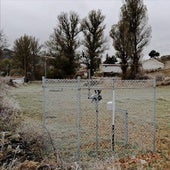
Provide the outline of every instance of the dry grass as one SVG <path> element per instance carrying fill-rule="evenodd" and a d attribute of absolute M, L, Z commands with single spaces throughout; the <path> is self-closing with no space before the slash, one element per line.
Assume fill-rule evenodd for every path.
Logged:
<path fill-rule="evenodd" d="M 151 72 L 150 72 L 147 74 L 153 77 L 158 76 L 156 75 L 160 75 L 164 78 L 165 77 L 170 77 L 170 68 L 166 68 L 168 69 L 159 70 Z"/>
<path fill-rule="evenodd" d="M 1 78 L 0 79 L 0 131 L 2 131 L 15 130 L 18 125 L 20 121 L 20 108 L 17 102 L 12 99 L 10 99 L 7 95 L 7 91 L 8 87 L 6 83 L 8 80 Z"/>
<path fill-rule="evenodd" d="M 151 155 L 148 160 L 148 156 L 141 158 L 137 158 L 137 160 L 130 169 L 155 169 L 166 170 L 170 169 L 170 115 L 170 104 L 169 106 L 170 100 L 170 86 L 167 86 L 163 87 L 158 87 L 157 90 L 157 94 L 156 115 L 157 124 L 156 137 L 157 135 L 156 142 L 156 147 L 158 155 L 156 158 L 151 158 L 150 159 Z M 41 94 L 42 88 L 41 90 L 41 85 L 37 84 L 30 84 L 32 85 L 23 86 L 16 88 L 11 89 L 10 94 L 10 95 L 18 101 L 21 108 L 24 113 L 25 119 L 29 122 L 31 122 L 33 118 L 35 122 L 39 122 L 41 119 L 41 104 L 42 98 Z M 98 162 L 94 168 L 95 169 L 107 169 L 109 170 L 109 168 L 113 167 L 113 164 L 111 160 L 110 163 L 104 162 Z M 115 166 L 117 166 L 117 169 L 126 169 L 121 166 L 124 163 L 118 162 Z M 141 160 L 145 159 L 144 160 L 148 162 L 144 165 L 141 163 L 140 165 L 139 159 Z M 127 167 L 129 163 L 127 159 Z"/>

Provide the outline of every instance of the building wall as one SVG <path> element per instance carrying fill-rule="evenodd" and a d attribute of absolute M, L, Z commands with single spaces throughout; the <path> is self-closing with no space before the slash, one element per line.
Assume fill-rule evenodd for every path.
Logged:
<path fill-rule="evenodd" d="M 144 70 L 150 70 L 163 69 L 164 68 L 164 64 L 160 62 L 155 59 L 151 59 L 144 61 L 142 64 Z"/>
<path fill-rule="evenodd" d="M 102 64 L 100 70 L 102 71 L 100 72 L 109 73 L 121 73 L 122 72 L 119 64 Z"/>

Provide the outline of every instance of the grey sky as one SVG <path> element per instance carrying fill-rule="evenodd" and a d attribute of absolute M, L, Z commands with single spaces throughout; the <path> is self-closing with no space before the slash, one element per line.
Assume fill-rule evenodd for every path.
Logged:
<path fill-rule="evenodd" d="M 66 12 L 73 11 L 77 12 L 80 16 L 80 18 L 87 16 L 88 12 L 93 9 L 102 9 L 102 14 L 106 16 L 105 22 L 106 26 L 106 31 L 105 33 L 108 37 L 109 41 L 108 45 L 110 49 L 108 53 L 113 54 L 112 40 L 109 36 L 111 25 L 116 24 L 119 18 L 120 8 L 122 4 L 122 0 L 59 0 L 0 0 L 0 29 L 2 29 L 4 33 L 7 37 L 9 43 L 12 48 L 14 40 L 25 34 L 34 36 L 39 39 L 41 43 L 45 42 L 53 31 L 53 29 L 56 25 L 57 17 L 62 11 Z M 149 19 L 149 24 L 152 28 L 152 38 L 150 44 L 146 48 L 144 52 L 145 57 L 152 49 L 157 50 L 161 55 L 165 55 L 170 54 L 170 0 L 144 0 L 144 4 L 147 6 Z"/>

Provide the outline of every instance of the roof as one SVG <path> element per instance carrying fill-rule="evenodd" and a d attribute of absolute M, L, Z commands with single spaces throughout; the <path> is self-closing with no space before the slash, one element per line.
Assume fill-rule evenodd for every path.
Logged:
<path fill-rule="evenodd" d="M 152 58 L 142 61 L 142 64 L 149 61 L 153 61 L 158 63 L 163 64 L 163 62 L 159 61 L 158 60 L 154 58 Z"/>
<path fill-rule="evenodd" d="M 120 64 L 102 64 L 102 66 L 120 66 Z"/>
<path fill-rule="evenodd" d="M 142 66 L 144 70 L 152 70 L 163 69 L 164 67 L 164 63 L 161 62 L 154 58 L 151 58 L 142 62 Z"/>

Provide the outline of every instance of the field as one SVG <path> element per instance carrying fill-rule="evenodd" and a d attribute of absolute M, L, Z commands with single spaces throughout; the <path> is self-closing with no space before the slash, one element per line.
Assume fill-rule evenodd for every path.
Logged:
<path fill-rule="evenodd" d="M 162 167 L 162 169 L 169 169 L 170 165 L 170 135 L 169 137 L 170 131 L 170 101 L 170 86 L 166 86 L 162 87 L 157 87 L 156 92 L 157 90 L 156 97 L 156 119 L 157 123 L 156 136 L 156 148 L 157 152 L 161 155 L 161 159 L 159 163 Z M 26 85 L 21 86 L 17 88 L 11 88 L 10 91 L 10 96 L 16 99 L 19 103 L 23 112 L 24 120 L 24 122 L 29 123 L 32 127 L 32 124 L 36 124 L 38 122 L 42 121 L 42 88 L 41 84 L 37 84 L 33 83 L 32 84 Z M 69 121 L 70 118 L 68 117 L 69 118 L 65 121 Z M 84 108 L 87 110 L 90 108 Z M 135 102 L 141 102 L 139 101 L 135 100 L 137 101 Z M 68 98 L 69 99 L 70 95 Z M 92 107 L 94 106 L 93 104 Z"/>

